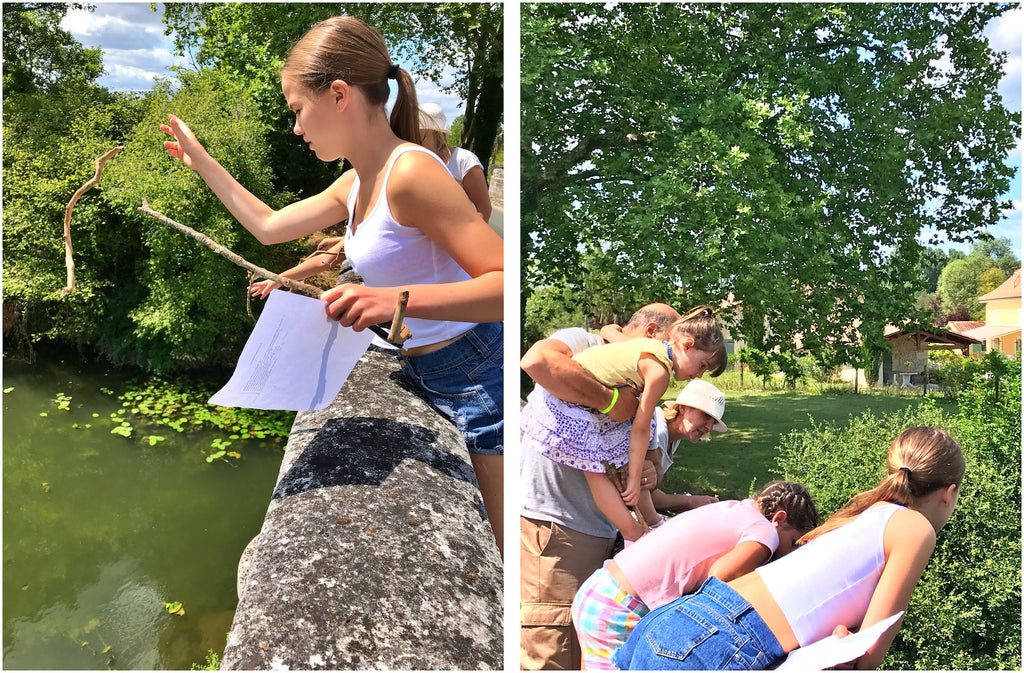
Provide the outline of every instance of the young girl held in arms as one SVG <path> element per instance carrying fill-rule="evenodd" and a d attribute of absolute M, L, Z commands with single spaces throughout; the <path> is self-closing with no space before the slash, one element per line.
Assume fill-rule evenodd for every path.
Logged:
<path fill-rule="evenodd" d="M 328 316 L 357 331 L 392 319 L 401 290 L 410 291 L 405 321 L 413 335 L 401 353 L 404 371 L 459 428 L 467 442 L 487 513 L 500 549 L 502 537 L 502 479 L 503 429 L 502 372 L 503 246 L 437 156 L 420 145 L 415 89 L 410 74 L 392 63 L 381 35 L 354 17 L 336 17 L 317 24 L 293 47 L 281 71 L 283 96 L 296 118 L 294 130 L 321 160 L 329 162 L 345 157 L 354 166 L 323 192 L 275 211 L 248 191 L 208 154 L 187 126 L 172 114 L 161 129 L 174 138 L 164 143 L 169 154 L 197 172 L 240 223 L 265 244 L 294 240 L 347 220 L 345 251 L 355 270 L 363 277 L 365 285 L 342 284 L 323 293 Z M 390 121 L 385 106 L 389 96 L 388 79 L 397 80 L 398 91 Z"/>
<path fill-rule="evenodd" d="M 864 629 L 905 610 L 936 543 L 936 536 L 950 518 L 958 500 L 965 464 L 960 446 L 943 429 L 916 426 L 898 435 L 888 453 L 888 475 L 877 487 L 854 497 L 846 506 L 800 540 L 805 543 L 785 557 L 727 583 L 709 577 L 697 592 L 655 609 L 641 621 L 612 660 L 622 670 L 719 670 L 774 667 L 787 653 L 847 629 Z M 899 628 L 896 622 L 852 666 L 869 670 L 880 665 Z"/>
<path fill-rule="evenodd" d="M 679 514 L 608 561 L 581 586 L 572 605 L 573 623 L 579 636 L 585 669 L 615 670 L 610 656 L 625 643 L 630 632 L 648 612 L 696 590 L 709 575 L 728 581 L 744 575 L 772 558 L 778 558 L 792 551 L 796 539 L 818 525 L 817 511 L 807 490 L 799 484 L 777 481 L 766 485 L 753 499 L 713 503 Z"/>
<path fill-rule="evenodd" d="M 700 378 L 706 371 L 717 377 L 724 369 L 727 358 L 721 331 L 708 307 L 702 306 L 690 311 L 668 328 L 666 341 L 644 338 L 633 339 L 591 347 L 573 358 L 610 389 L 626 384 L 642 392 L 637 410 L 632 423 L 616 423 L 602 413 L 577 405 L 562 403 L 556 416 L 541 405 L 529 405 L 523 409 L 522 420 L 523 442 L 542 455 L 561 464 L 584 471 L 595 503 L 629 542 L 637 540 L 644 530 L 626 506 L 637 505 L 648 524 L 656 524 L 660 519 L 646 490 L 641 489 L 641 474 L 649 445 L 654 408 L 667 390 L 672 375 L 681 380 Z M 628 463 L 626 484 L 621 496 L 605 472 L 604 461 L 618 468 Z"/>

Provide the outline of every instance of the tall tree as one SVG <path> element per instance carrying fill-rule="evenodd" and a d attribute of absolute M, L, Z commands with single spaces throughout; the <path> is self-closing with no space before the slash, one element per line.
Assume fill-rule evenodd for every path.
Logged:
<path fill-rule="evenodd" d="M 3 95 L 5 99 L 12 94 L 46 91 L 56 86 L 69 83 L 91 83 L 103 73 L 101 49 L 85 47 L 73 39 L 69 32 L 61 28 L 60 24 L 69 9 L 92 9 L 92 6 L 79 3 L 62 4 L 45 2 L 13 3 L 4 2 L 2 6 L 3 38 Z"/>
<path fill-rule="evenodd" d="M 1020 265 L 1020 260 L 1013 254 L 1012 242 L 1008 237 L 996 238 L 987 236 L 978 238 L 972 246 L 971 253 L 989 257 L 1005 276 L 1010 276 Z"/>
<path fill-rule="evenodd" d="M 946 311 L 951 312 L 961 307 L 966 308 L 975 319 L 981 319 L 984 314 L 984 310 L 978 299 L 981 294 L 980 287 L 980 279 L 985 272 L 994 267 L 992 259 L 982 255 L 972 254 L 964 258 L 952 261 L 943 269 L 938 282 L 937 291 L 942 300 L 943 307 Z"/>
<path fill-rule="evenodd" d="M 670 299 L 681 290 L 692 300 L 718 301 L 734 291 L 743 313 L 729 318 L 753 345 L 787 345 L 799 334 L 805 343 L 827 344 L 856 358 L 863 338 L 879 343 L 883 324 L 911 316 L 914 296 L 923 286 L 918 263 L 922 250 L 916 236 L 929 227 L 959 240 L 997 222 L 1011 172 L 1002 162 L 1020 128 L 995 90 L 1006 55 L 993 53 L 981 32 L 987 22 L 1012 7 L 1008 4 L 618 4 L 611 6 L 568 4 L 524 4 L 522 15 L 522 164 L 523 290 L 558 283 L 578 285 L 584 251 L 599 248 L 623 286 L 635 286 L 649 299 Z M 948 69 L 935 65 L 948 54 Z M 850 330 L 860 320 L 859 337 Z"/>
<path fill-rule="evenodd" d="M 930 293 L 935 293 L 939 276 L 942 270 L 950 261 L 948 255 L 941 248 L 933 247 L 927 247 L 921 252 L 920 261 L 921 272 L 926 282 L 925 290 Z"/>

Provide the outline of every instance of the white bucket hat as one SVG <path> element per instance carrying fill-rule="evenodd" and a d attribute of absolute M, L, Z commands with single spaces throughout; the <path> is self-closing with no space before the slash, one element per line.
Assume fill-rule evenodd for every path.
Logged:
<path fill-rule="evenodd" d="M 721 420 L 724 414 L 725 406 L 725 396 L 715 385 L 700 379 L 694 379 L 689 382 L 679 394 L 674 402 L 665 403 L 665 406 L 686 406 L 695 408 L 710 415 L 715 421 L 712 430 L 719 432 L 725 432 L 729 429 Z"/>
<path fill-rule="evenodd" d="M 440 105 L 433 103 L 427 103 L 419 106 L 419 126 L 421 131 L 438 131 L 447 135 L 451 132 L 446 129 L 447 123 L 446 116 Z"/>

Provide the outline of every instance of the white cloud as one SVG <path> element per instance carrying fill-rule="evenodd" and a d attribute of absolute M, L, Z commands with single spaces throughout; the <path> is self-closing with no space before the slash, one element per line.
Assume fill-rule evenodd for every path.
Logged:
<path fill-rule="evenodd" d="M 62 27 L 70 32 L 74 38 L 87 47 L 100 47 L 104 53 L 103 59 L 106 74 L 98 80 L 99 84 L 114 90 L 147 89 L 153 86 L 153 77 L 168 74 L 166 68 L 175 63 L 171 39 L 165 35 L 162 22 L 163 6 L 157 3 L 156 11 L 151 11 L 149 3 L 97 3 L 93 11 L 69 10 L 62 22 Z"/>
<path fill-rule="evenodd" d="M 1022 69 L 1021 65 L 1022 55 L 1021 36 L 1024 31 L 1024 9 L 1018 6 L 992 21 L 986 27 L 984 32 L 993 50 L 1006 52 L 1007 60 L 1004 66 L 1004 75 L 997 88 L 1003 98 L 1004 105 L 1009 109 L 1021 111 L 1021 79 Z"/>

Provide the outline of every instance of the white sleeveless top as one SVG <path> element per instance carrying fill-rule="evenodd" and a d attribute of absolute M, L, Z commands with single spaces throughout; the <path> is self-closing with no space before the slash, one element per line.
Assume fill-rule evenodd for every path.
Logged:
<path fill-rule="evenodd" d="M 351 222 L 346 226 L 345 253 L 354 270 L 362 276 L 367 286 L 382 287 L 401 287 L 420 284 L 441 284 L 468 280 L 472 277 L 439 245 L 417 228 L 400 224 L 393 218 L 387 198 L 387 182 L 394 164 L 401 155 L 409 151 L 419 151 L 428 155 L 444 167 L 443 162 L 432 152 L 422 147 L 406 146 L 395 152 L 388 166 L 376 203 L 367 209 L 363 221 L 358 223 L 353 235 Z M 411 348 L 435 343 L 456 337 L 475 327 L 477 323 L 406 318 L 405 322 L 413 336 L 403 346 Z M 347 200 L 350 217 L 354 212 L 360 181 L 357 174 Z"/>
<path fill-rule="evenodd" d="M 894 504 L 887 504 L 868 508 L 852 521 L 815 539 L 785 556 L 756 570 L 789 623 L 800 646 L 805 646 L 830 635 L 839 623 L 853 628 L 861 624 L 885 564 L 883 541 L 885 529 L 892 515 L 905 507 Z"/>

